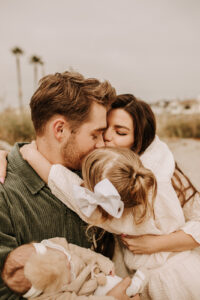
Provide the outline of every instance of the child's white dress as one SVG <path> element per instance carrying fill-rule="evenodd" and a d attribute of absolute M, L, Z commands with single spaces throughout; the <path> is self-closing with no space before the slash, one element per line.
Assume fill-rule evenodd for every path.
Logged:
<path fill-rule="evenodd" d="M 156 177 L 157 181 L 157 195 L 154 205 L 155 219 L 151 216 L 139 225 L 135 225 L 133 216 L 132 209 L 125 209 L 121 219 L 112 219 L 100 224 L 96 223 L 101 214 L 96 209 L 91 217 L 87 218 L 80 210 L 78 204 L 73 195 L 73 184 L 79 185 L 83 182 L 77 175 L 60 165 L 56 165 L 52 166 L 49 178 L 48 184 L 53 194 L 74 211 L 86 222 L 101 227 L 110 232 L 117 234 L 141 235 L 148 234 L 161 235 L 170 233 L 181 229 L 186 233 L 190 235 L 200 244 L 200 195 L 196 194 L 195 198 L 187 203 L 183 210 L 175 192 L 171 184 L 171 178 L 175 168 L 173 156 L 165 143 L 161 142 L 157 136 L 154 141 L 140 158 L 144 166 L 152 171 Z M 142 300 L 146 299 L 161 300 L 200 300 L 200 246 L 194 250 L 181 252 L 161 252 L 149 255 L 141 254 L 134 254 L 124 247 L 124 258 L 126 266 L 131 270 L 136 270 L 140 268 L 146 268 L 149 272 L 149 280 L 141 296 Z"/>

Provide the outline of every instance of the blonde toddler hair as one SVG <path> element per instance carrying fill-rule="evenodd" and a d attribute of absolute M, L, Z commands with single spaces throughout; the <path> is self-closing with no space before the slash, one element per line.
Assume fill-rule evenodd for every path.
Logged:
<path fill-rule="evenodd" d="M 105 178 L 109 179 L 119 192 L 125 208 L 133 208 L 134 219 L 137 224 L 143 222 L 148 212 L 153 213 L 153 205 L 155 198 L 157 189 L 157 185 L 155 177 L 152 172 L 144 167 L 138 155 L 129 149 L 121 148 L 101 148 L 93 151 L 88 155 L 85 158 L 82 165 L 82 173 L 85 185 L 85 187 L 92 191 L 97 183 Z M 107 218 L 110 216 L 100 208 L 102 211 L 102 217 Z M 139 206 L 140 209 L 134 210 Z"/>

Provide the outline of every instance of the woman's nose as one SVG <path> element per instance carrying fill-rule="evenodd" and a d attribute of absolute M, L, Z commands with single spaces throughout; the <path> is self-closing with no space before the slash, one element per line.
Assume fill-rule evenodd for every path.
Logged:
<path fill-rule="evenodd" d="M 110 129 L 109 131 L 109 127 L 104 133 L 104 137 L 103 135 L 104 139 L 105 142 L 110 142 L 112 139 L 112 134 Z"/>

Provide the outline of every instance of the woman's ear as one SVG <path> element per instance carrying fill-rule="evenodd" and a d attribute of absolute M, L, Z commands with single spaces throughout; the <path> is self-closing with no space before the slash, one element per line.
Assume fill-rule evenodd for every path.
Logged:
<path fill-rule="evenodd" d="M 69 137 L 71 132 L 70 130 L 69 123 L 63 118 L 57 118 L 59 119 L 55 119 L 52 125 L 53 129 L 53 132 L 56 139 L 60 142 L 64 139 L 68 138 Z"/>

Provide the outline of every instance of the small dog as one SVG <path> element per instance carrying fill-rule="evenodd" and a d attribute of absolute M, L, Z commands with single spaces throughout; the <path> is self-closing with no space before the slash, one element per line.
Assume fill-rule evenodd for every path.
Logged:
<path fill-rule="evenodd" d="M 112 261 L 100 254 L 98 254 L 89 249 L 86 249 L 73 244 L 68 243 L 65 238 L 53 238 L 51 239 L 42 241 L 41 243 L 32 243 L 31 255 L 21 255 L 21 268 L 23 268 L 23 276 L 20 277 L 20 282 L 13 284 L 13 280 L 10 282 L 10 276 L 13 275 L 18 267 L 15 263 L 15 250 L 17 255 L 19 255 L 21 250 L 24 254 L 23 247 L 28 246 L 26 245 L 21 246 L 12 251 L 5 261 L 5 270 L 7 265 L 14 267 L 9 270 L 9 274 L 2 274 L 5 282 L 15 293 L 23 293 L 23 298 L 48 299 L 56 299 L 56 295 L 66 292 L 74 293 L 78 296 L 83 295 L 92 295 L 98 286 L 106 285 L 106 276 L 110 274 L 114 275 L 114 265 Z M 29 287 L 24 290 L 24 286 Z"/>

